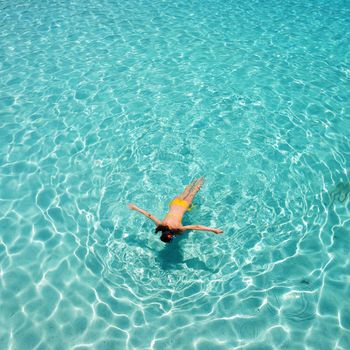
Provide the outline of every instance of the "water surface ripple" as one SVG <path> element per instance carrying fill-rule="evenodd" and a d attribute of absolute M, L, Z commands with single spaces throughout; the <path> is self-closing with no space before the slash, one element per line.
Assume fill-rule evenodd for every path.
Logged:
<path fill-rule="evenodd" d="M 350 98 L 350 3 L 344 0 L 318 0 L 308 3 L 299 0 L 275 1 L 150 1 L 139 0 L 3 1 L 0 9 L 0 349 L 99 349 L 172 349 L 197 350 L 256 349 L 350 349 L 350 235 Z M 205 174 L 206 182 L 184 222 L 222 228 L 226 232 L 221 236 L 193 231 L 166 247 L 153 233 L 154 225 L 127 209 L 127 203 L 132 201 L 162 218 L 169 202 L 192 178 Z"/>

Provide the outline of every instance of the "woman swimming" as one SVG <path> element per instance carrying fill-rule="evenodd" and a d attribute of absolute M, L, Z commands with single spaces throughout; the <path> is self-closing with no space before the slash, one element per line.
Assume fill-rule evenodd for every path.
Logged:
<path fill-rule="evenodd" d="M 185 188 L 184 192 L 177 196 L 170 202 L 169 207 L 170 207 L 169 211 L 163 220 L 160 220 L 145 210 L 139 208 L 133 204 L 128 205 L 130 209 L 137 211 L 144 215 L 156 223 L 157 226 L 155 232 L 161 231 L 161 236 L 160 238 L 163 242 L 168 243 L 178 234 L 187 230 L 192 230 L 209 231 L 218 234 L 223 232 L 222 230 L 199 225 L 192 225 L 182 226 L 182 219 L 184 215 L 189 209 L 196 194 L 200 189 L 204 182 L 204 177 L 202 177 L 194 181 Z"/>

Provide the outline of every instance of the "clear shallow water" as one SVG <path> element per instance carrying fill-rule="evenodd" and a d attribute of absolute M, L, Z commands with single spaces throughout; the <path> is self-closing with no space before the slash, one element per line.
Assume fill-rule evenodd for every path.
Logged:
<path fill-rule="evenodd" d="M 236 2 L 102 1 L 36 1 L 1 1 L 0 66 L 0 349 L 350 349 L 350 263 L 349 259 L 350 167 L 350 53 L 350 7 L 347 1 L 317 1 L 309 5 L 299 1 Z M 126 208 L 131 200 L 161 218 L 167 210 L 167 202 L 193 178 L 204 174 L 207 181 L 185 221 L 224 228 L 225 234 L 191 233 L 166 248 L 154 234 L 152 224 Z"/>

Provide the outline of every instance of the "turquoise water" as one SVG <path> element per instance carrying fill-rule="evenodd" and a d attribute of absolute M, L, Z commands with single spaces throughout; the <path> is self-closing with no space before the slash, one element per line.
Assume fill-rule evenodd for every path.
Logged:
<path fill-rule="evenodd" d="M 31 1 L 0 1 L 0 349 L 160 349 L 210 350 L 227 349 L 350 349 L 350 140 L 350 3 L 346 1 L 199 1 Z M 126 207 L 131 201 L 161 218 L 167 211 L 167 204 L 189 181 L 203 174 L 207 181 L 195 201 L 196 207 L 185 217 L 185 224 L 201 224 L 224 229 L 224 235 L 193 231 L 166 247 L 153 232 L 154 224 Z"/>

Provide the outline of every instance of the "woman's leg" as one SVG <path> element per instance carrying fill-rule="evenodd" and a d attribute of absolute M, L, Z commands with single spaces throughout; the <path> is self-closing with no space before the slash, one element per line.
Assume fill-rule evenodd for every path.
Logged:
<path fill-rule="evenodd" d="M 190 183 L 190 184 L 186 186 L 185 190 L 179 195 L 175 198 L 179 198 L 183 199 L 187 196 L 188 196 L 192 189 L 195 185 L 197 181 L 198 180 L 194 180 L 194 181 Z"/>
<path fill-rule="evenodd" d="M 192 201 L 195 196 L 202 186 L 204 182 L 204 177 L 202 177 L 197 180 L 193 181 L 191 184 L 186 187 L 184 191 L 179 197 L 180 198 L 187 201 L 188 203 L 192 203 Z"/>

